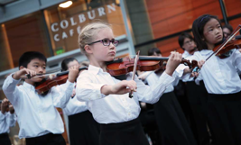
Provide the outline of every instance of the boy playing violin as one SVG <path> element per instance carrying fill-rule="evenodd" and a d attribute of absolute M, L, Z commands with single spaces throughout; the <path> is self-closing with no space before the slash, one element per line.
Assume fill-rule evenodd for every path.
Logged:
<path fill-rule="evenodd" d="M 4 82 L 3 86 L 3 90 L 5 94 L 14 107 L 16 113 L 18 117 L 18 121 L 20 128 L 19 134 L 19 138 L 26 138 L 26 145 L 66 145 L 65 141 L 61 134 L 64 132 L 64 128 L 62 120 L 56 108 L 54 107 L 64 108 L 68 102 L 72 93 L 74 86 L 74 82 L 79 72 L 77 67 L 75 66 L 69 69 L 69 73 L 67 82 L 63 85 L 54 87 L 51 88 L 48 93 L 44 96 L 38 94 L 35 90 L 35 85 L 43 80 L 43 77 L 33 77 L 37 74 L 44 74 L 46 71 L 46 64 L 47 60 L 45 56 L 41 53 L 31 51 L 33 52 L 27 52 L 22 55 L 19 60 L 19 71 L 16 72 L 8 76 Z M 23 85 L 17 86 L 21 77 L 27 74 L 32 77 L 29 79 L 25 79 Z"/>

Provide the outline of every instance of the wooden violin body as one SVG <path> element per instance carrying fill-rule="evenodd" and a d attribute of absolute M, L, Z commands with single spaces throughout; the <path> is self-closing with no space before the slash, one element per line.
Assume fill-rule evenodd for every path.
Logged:
<path fill-rule="evenodd" d="M 241 39 L 236 39 L 232 40 L 224 46 L 224 48 L 219 51 L 216 55 L 217 56 L 222 59 L 225 58 L 229 57 L 231 55 L 227 53 L 229 52 L 229 51 L 233 49 L 240 49 L 241 45 Z M 220 46 L 216 46 L 213 50 L 214 52 L 219 49 Z"/>
<path fill-rule="evenodd" d="M 55 75 L 52 80 L 50 76 L 49 79 L 43 81 L 39 84 L 35 86 L 35 90 L 39 93 L 37 94 L 43 95 L 47 93 L 52 87 L 66 83 L 67 79 L 68 79 L 68 75 L 69 71 L 65 71 L 60 73 L 55 74 Z M 80 70 L 79 71 L 87 69 L 87 67 L 82 67 L 78 69 Z"/>
<path fill-rule="evenodd" d="M 124 57 L 126 58 L 119 58 L 111 62 L 108 62 L 107 65 L 107 71 L 110 75 L 115 76 L 119 76 L 124 75 L 132 71 L 133 71 L 134 59 L 135 58 Z M 138 61 L 137 64 L 137 70 L 144 71 L 151 71 L 155 70 L 162 69 L 164 63 L 165 64 L 168 60 L 170 58 L 166 57 L 152 57 L 144 56 L 146 57 L 140 56 Z M 188 60 L 183 59 L 182 63 L 185 65 L 190 66 L 188 67 L 193 68 L 197 66 L 197 61 L 193 61 L 191 62 Z"/>
<path fill-rule="evenodd" d="M 68 74 L 64 74 L 66 75 L 59 76 L 53 79 L 54 80 L 49 79 L 43 82 L 37 86 L 36 85 L 35 89 L 38 93 L 39 94 L 43 94 L 51 89 L 52 87 L 66 83 L 66 82 L 68 78 Z"/>

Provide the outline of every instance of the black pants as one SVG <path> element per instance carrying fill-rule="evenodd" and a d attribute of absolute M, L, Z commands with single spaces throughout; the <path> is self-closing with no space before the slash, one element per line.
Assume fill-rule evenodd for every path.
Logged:
<path fill-rule="evenodd" d="M 100 135 L 100 145 L 149 145 L 149 144 L 145 135 L 139 119 L 136 119 L 131 121 L 122 123 L 103 124 L 100 125 L 101 130 Z"/>
<path fill-rule="evenodd" d="M 190 116 L 193 121 L 191 125 L 191 127 L 195 137 L 196 138 L 199 145 L 204 145 L 208 144 L 210 139 L 209 134 L 207 128 L 207 121 L 208 123 L 207 114 L 207 100 L 208 94 L 204 85 L 202 81 L 201 80 L 200 85 L 195 85 L 197 84 L 193 81 L 191 81 L 186 83 L 187 91 L 188 103 L 189 101 L 190 107 L 192 112 Z"/>
<path fill-rule="evenodd" d="M 66 145 L 66 143 L 62 135 L 60 134 L 54 134 L 50 133 L 42 136 L 31 138 L 26 138 L 26 145 Z"/>
<path fill-rule="evenodd" d="M 180 105 L 174 93 L 170 92 L 171 93 L 167 93 L 163 94 L 159 101 L 155 104 L 154 105 L 155 114 L 158 126 L 162 136 L 162 144 L 165 145 L 196 145 L 196 141 L 194 137 L 190 127 L 187 121 Z"/>
<path fill-rule="evenodd" d="M 214 142 L 215 145 L 241 145 L 241 92 L 238 92 L 240 93 L 221 95 L 213 94 L 209 94 L 208 99 L 208 116 L 210 123 L 210 129 L 212 129 L 213 136 Z"/>
<path fill-rule="evenodd" d="M 11 143 L 9 137 L 7 133 L 3 133 L 5 134 L 0 134 L 0 145 L 11 145 Z"/>
<path fill-rule="evenodd" d="M 70 143 L 72 145 L 99 145 L 99 140 L 100 128 L 98 123 L 93 119 L 92 115 L 89 111 L 85 111 L 74 115 L 69 116 L 69 125 Z"/>

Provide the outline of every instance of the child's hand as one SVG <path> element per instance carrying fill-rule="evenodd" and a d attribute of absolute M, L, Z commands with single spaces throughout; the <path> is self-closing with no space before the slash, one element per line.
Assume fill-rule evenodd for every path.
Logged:
<path fill-rule="evenodd" d="M 199 73 L 197 72 L 192 72 L 191 75 L 191 77 L 198 77 Z"/>
<path fill-rule="evenodd" d="M 101 88 L 101 93 L 106 95 L 113 94 L 125 94 L 130 92 L 133 91 L 135 92 L 137 88 L 136 86 L 136 82 L 132 80 L 129 81 L 125 80 L 123 81 L 122 81 L 114 85 L 106 85 Z"/>
<path fill-rule="evenodd" d="M 73 89 L 71 97 L 73 98 L 76 94 L 76 89 Z"/>
<path fill-rule="evenodd" d="M 77 66 L 73 66 L 69 68 L 69 73 L 68 78 L 69 82 L 70 82 L 74 83 L 79 73 L 79 67 Z"/>
<path fill-rule="evenodd" d="M 173 73 L 177 67 L 181 62 L 182 60 L 182 54 L 181 54 L 177 52 L 171 52 L 171 54 L 167 63 L 165 72 L 169 75 L 172 76 Z"/>
<path fill-rule="evenodd" d="M 201 68 L 205 62 L 204 60 L 200 60 L 202 61 L 198 61 L 198 66 L 201 70 Z"/>
<path fill-rule="evenodd" d="M 9 102 L 8 99 L 4 98 L 6 99 L 3 99 L 1 106 L 1 111 L 4 115 L 6 111 L 7 112 L 9 106 Z"/>
<path fill-rule="evenodd" d="M 27 74 L 31 76 L 29 77 L 32 77 L 36 75 L 38 73 L 34 71 L 29 69 L 24 68 L 20 70 L 15 73 L 14 73 L 12 77 L 17 80 L 18 80 L 22 77 L 20 76 Z"/>
<path fill-rule="evenodd" d="M 10 102 L 9 105 L 9 110 L 12 115 L 15 111 L 12 104 Z"/>
<path fill-rule="evenodd" d="M 191 69 L 188 67 L 184 69 L 184 74 L 189 73 L 191 73 Z"/>

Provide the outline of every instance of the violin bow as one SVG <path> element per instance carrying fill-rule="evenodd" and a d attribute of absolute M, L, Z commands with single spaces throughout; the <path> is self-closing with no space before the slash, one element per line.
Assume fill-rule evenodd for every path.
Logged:
<path fill-rule="evenodd" d="M 51 79 L 55 78 L 55 77 L 63 75 L 68 74 L 69 71 L 65 71 L 61 72 L 58 72 L 50 73 L 36 74 L 35 76 L 31 77 L 30 74 L 26 74 L 22 76 L 21 75 L 21 79 L 28 79 L 40 77 L 43 77 Z M 81 67 L 80 66 L 79 71 L 83 70 L 87 70 L 88 68 L 84 66 L 85 67 Z"/>
<path fill-rule="evenodd" d="M 206 61 L 212 57 L 214 55 L 215 55 L 223 49 L 228 42 L 230 42 L 239 31 L 241 29 L 241 25 L 239 24 L 235 30 L 233 32 L 230 37 L 226 40 L 219 46 L 222 46 L 215 51 L 213 51 L 215 52 L 211 54 L 206 60 Z"/>
<path fill-rule="evenodd" d="M 239 24 L 228 39 L 225 40 L 220 46 L 220 48 L 219 48 L 213 52 L 210 56 L 207 57 L 209 58 L 206 58 L 205 62 L 211 58 L 211 57 L 215 55 L 223 49 L 228 42 L 230 42 L 239 31 L 241 29 L 241 25 Z M 192 72 L 199 72 L 200 70 L 200 69 L 197 65 L 193 70 Z"/>
<path fill-rule="evenodd" d="M 139 59 L 139 55 L 140 51 L 138 51 L 135 57 L 135 60 L 133 70 L 132 80 L 136 79 L 135 78 L 136 71 L 137 67 L 137 64 Z M 132 90 L 129 94 L 129 97 L 132 98 L 133 96 L 133 92 Z"/>

